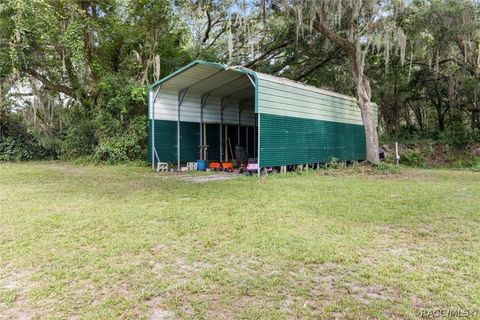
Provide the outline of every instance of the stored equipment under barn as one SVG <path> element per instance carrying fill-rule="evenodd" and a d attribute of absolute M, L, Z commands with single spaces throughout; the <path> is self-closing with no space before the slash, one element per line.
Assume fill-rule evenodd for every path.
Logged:
<path fill-rule="evenodd" d="M 235 159 L 238 150 L 242 150 L 257 162 L 261 168 L 268 167 L 327 162 L 331 157 L 341 160 L 364 160 L 366 156 L 365 135 L 360 111 L 355 98 L 305 85 L 297 82 L 256 72 L 242 67 L 231 67 L 220 64 L 202 61 L 195 61 L 155 83 L 149 88 L 149 158 L 153 165 L 157 162 L 167 162 L 179 164 L 200 159 L 206 160 L 229 161 Z M 374 105 L 375 119 L 377 114 L 377 109 Z"/>

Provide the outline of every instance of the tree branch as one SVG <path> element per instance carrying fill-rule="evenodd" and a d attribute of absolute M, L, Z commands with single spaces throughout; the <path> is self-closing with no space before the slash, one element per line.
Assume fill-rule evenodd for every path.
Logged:
<path fill-rule="evenodd" d="M 264 59 L 272 53 L 277 50 L 285 47 L 291 44 L 293 42 L 291 41 L 285 41 L 287 42 L 280 43 L 280 44 L 269 49 L 262 54 L 261 55 L 245 64 L 244 63 L 244 67 L 249 68 L 254 68 L 258 62 L 262 61 Z"/>
<path fill-rule="evenodd" d="M 208 49 L 212 47 L 222 34 L 224 34 L 227 30 L 227 24 L 225 24 L 220 32 L 219 31 L 210 43 L 205 49 Z"/>
<path fill-rule="evenodd" d="M 212 26 L 212 22 L 210 12 L 209 10 L 206 10 L 207 22 L 207 28 L 204 34 L 204 39 L 203 37 L 202 42 L 204 45 L 209 38 L 210 34 L 210 33 Z"/>
<path fill-rule="evenodd" d="M 36 79 L 40 81 L 47 89 L 62 93 L 73 98 L 77 98 L 74 90 L 66 86 L 56 83 L 55 83 L 33 69 L 26 69 L 25 72 Z"/>
<path fill-rule="evenodd" d="M 340 36 L 334 31 L 328 27 L 322 22 L 324 21 L 317 11 L 315 19 L 313 23 L 313 28 L 322 34 L 327 38 L 338 46 L 342 48 L 351 58 L 356 59 L 355 50 L 355 46 L 350 42 L 346 39 Z"/>
<path fill-rule="evenodd" d="M 295 77 L 294 78 L 295 81 L 299 81 L 302 80 L 317 70 L 328 64 L 330 62 L 334 60 L 343 56 L 345 55 L 341 53 L 338 52 L 340 51 L 334 51 L 336 52 L 330 54 L 329 56 L 306 71 Z"/>

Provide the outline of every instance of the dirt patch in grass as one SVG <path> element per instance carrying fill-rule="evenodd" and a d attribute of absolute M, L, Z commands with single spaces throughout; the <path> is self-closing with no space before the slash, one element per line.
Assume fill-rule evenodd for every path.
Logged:
<path fill-rule="evenodd" d="M 350 297 L 357 303 L 367 306 L 378 303 L 396 301 L 399 294 L 394 287 L 389 287 L 379 283 L 368 284 L 355 277 L 358 267 L 347 267 L 334 263 L 312 264 L 298 264 L 294 267 L 269 263 L 250 257 L 233 256 L 221 259 L 209 256 L 208 261 L 188 261 L 179 257 L 172 263 L 157 264 L 154 269 L 159 278 L 168 279 L 169 286 L 163 296 L 154 298 L 155 304 L 164 306 L 157 311 L 152 307 L 152 312 L 165 316 L 172 316 L 164 310 L 175 310 L 176 316 L 182 318 L 196 315 L 210 319 L 233 319 L 243 315 L 251 316 L 252 310 L 263 310 L 269 315 L 274 316 L 273 310 L 280 316 L 291 318 L 323 317 L 329 309 L 342 304 L 346 297 Z M 230 262 L 221 266 L 210 263 L 214 260 Z M 230 286 L 231 282 L 241 277 L 240 285 Z M 164 308 L 166 304 L 171 308 Z"/>
<path fill-rule="evenodd" d="M 324 263 L 300 263 L 285 265 L 277 263 L 273 260 L 266 261 L 258 257 L 239 255 L 220 257 L 211 252 L 197 259 L 184 258 L 187 252 L 177 252 L 175 259 L 156 263 L 152 269 L 159 279 L 164 279 L 169 285 L 162 295 L 154 298 L 160 306 L 159 315 L 166 310 L 174 312 L 177 317 L 181 318 L 198 316 L 210 319 L 231 319 L 243 317 L 323 318 L 348 318 L 348 310 L 366 309 L 376 310 L 385 316 L 394 319 L 402 319 L 404 315 L 387 310 L 383 313 L 381 306 L 398 303 L 407 294 L 394 283 L 379 281 L 376 275 L 379 266 L 383 266 L 389 259 L 404 259 L 412 256 L 412 249 L 403 243 L 399 245 L 394 241 L 400 236 L 387 231 L 388 241 L 365 251 L 359 251 L 359 262 L 355 264 L 347 264 L 330 262 Z M 159 252 L 175 250 L 175 243 L 160 246 L 155 249 Z M 411 296 L 416 305 L 425 305 L 420 297 Z M 403 228 L 395 232 L 408 235 L 408 228 Z M 339 312 L 338 308 L 347 310 Z M 151 307 L 152 313 L 157 312 Z M 367 272 L 367 277 L 362 276 Z"/>
<path fill-rule="evenodd" d="M 177 319 L 174 312 L 169 310 L 165 310 L 162 306 L 162 302 L 160 298 L 156 297 L 149 300 L 148 305 L 149 305 L 151 309 L 151 313 L 150 320 L 172 320 Z"/>
<path fill-rule="evenodd" d="M 312 171 L 319 175 L 323 176 L 338 177 L 353 177 L 351 176 L 360 177 L 365 179 L 380 180 L 387 180 L 389 181 L 394 180 L 398 181 L 417 180 L 424 180 L 428 177 L 420 171 L 406 170 L 403 166 L 397 167 L 391 164 L 391 169 L 387 169 L 383 172 L 381 169 L 366 165 L 360 165 L 362 166 L 345 167 L 341 167 L 336 169 L 332 169 L 316 171 Z"/>
<path fill-rule="evenodd" d="M 392 295 L 387 288 L 379 284 L 368 286 L 352 285 L 348 286 L 349 293 L 356 297 L 360 302 L 367 305 L 376 300 L 380 300 L 384 301 L 389 300 L 393 300 Z"/>
<path fill-rule="evenodd" d="M 39 286 L 37 282 L 32 280 L 33 271 L 29 271 L 25 270 L 21 271 L 13 271 L 12 268 L 0 267 L 0 319 L 31 319 L 35 314 L 29 304 L 29 296 L 32 290 Z"/>
<path fill-rule="evenodd" d="M 192 171 L 188 172 L 179 172 L 157 173 L 155 177 L 163 179 L 170 179 L 168 178 L 176 179 L 182 181 L 189 182 L 197 184 L 198 183 L 205 183 L 217 181 L 224 181 L 236 178 L 243 175 L 233 172 L 209 172 Z M 143 176 L 149 177 L 152 174 L 147 174 Z"/>
<path fill-rule="evenodd" d="M 229 173 L 223 172 L 221 173 L 215 173 L 207 175 L 192 175 L 176 176 L 181 180 L 190 182 L 195 183 L 203 183 L 215 181 L 220 181 L 229 180 L 235 178 L 239 176 L 239 174 L 235 173 Z"/>
<path fill-rule="evenodd" d="M 296 315 L 320 317 L 325 315 L 326 310 L 340 306 L 348 301 L 348 305 L 356 302 L 366 306 L 379 303 L 386 301 L 393 302 L 397 300 L 399 293 L 395 287 L 389 287 L 383 284 L 377 283 L 369 283 L 358 277 L 358 273 L 363 267 L 358 265 L 347 267 L 341 264 L 327 263 L 328 264 L 308 265 L 302 269 L 300 273 L 294 276 L 290 281 L 295 288 L 300 288 L 304 290 L 304 295 L 294 297 L 290 296 L 288 301 L 295 301 L 297 306 L 294 310 Z"/>

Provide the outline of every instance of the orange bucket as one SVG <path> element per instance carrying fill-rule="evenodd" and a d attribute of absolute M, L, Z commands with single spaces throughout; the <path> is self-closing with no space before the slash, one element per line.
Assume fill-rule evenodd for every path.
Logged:
<path fill-rule="evenodd" d="M 228 170 L 233 171 L 234 167 L 233 169 L 233 165 L 232 162 L 222 162 L 222 169 L 227 171 Z"/>
<path fill-rule="evenodd" d="M 212 162 L 209 164 L 209 168 L 212 170 L 220 170 L 221 166 L 220 162 Z"/>

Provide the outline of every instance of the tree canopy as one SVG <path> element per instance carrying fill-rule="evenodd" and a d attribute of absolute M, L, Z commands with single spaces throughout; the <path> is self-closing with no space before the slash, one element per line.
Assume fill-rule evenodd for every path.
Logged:
<path fill-rule="evenodd" d="M 147 86 L 196 58 L 238 65 L 343 93 L 356 96 L 366 124 L 371 116 L 371 101 L 380 106 L 379 139 L 427 137 L 461 145 L 478 141 L 480 128 L 480 2 L 473 0 L 372 0 L 284 1 L 262 0 L 251 1 L 187 0 L 113 0 L 91 1 L 57 0 L 4 0 L 0 5 L 0 159 L 8 160 L 52 157 L 65 159 L 88 158 L 103 161 L 146 160 L 147 128 Z M 371 144 L 379 145 L 374 136 Z"/>

